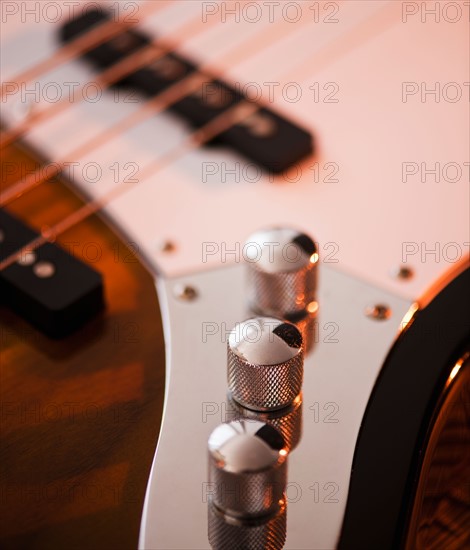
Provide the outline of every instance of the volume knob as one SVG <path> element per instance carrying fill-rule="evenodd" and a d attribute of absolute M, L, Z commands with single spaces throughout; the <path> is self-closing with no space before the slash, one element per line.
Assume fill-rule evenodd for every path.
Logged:
<path fill-rule="evenodd" d="M 316 244 L 309 236 L 294 229 L 288 228 L 273 228 L 254 233 L 249 237 L 244 246 L 245 258 L 248 264 L 248 298 L 251 309 L 258 314 L 287 318 L 298 313 L 310 311 L 315 303 L 317 280 L 317 267 L 319 256 Z"/>
<path fill-rule="evenodd" d="M 285 494 L 287 479 L 287 452 L 284 447 L 284 440 L 278 431 L 273 427 L 257 421 L 235 421 L 218 426 L 212 433 L 208 441 L 209 455 L 209 485 L 211 489 L 208 505 L 208 533 L 211 546 L 214 550 L 244 549 L 249 550 L 280 550 L 285 542 L 286 532 L 286 511 Z"/>
<path fill-rule="evenodd" d="M 237 402 L 244 407 L 258 411 L 270 411 L 280 409 L 291 404 L 301 391 L 303 376 L 303 354 L 301 333 L 293 324 L 269 317 L 258 317 L 237 324 L 230 334 L 227 349 L 227 367 L 229 394 Z"/>

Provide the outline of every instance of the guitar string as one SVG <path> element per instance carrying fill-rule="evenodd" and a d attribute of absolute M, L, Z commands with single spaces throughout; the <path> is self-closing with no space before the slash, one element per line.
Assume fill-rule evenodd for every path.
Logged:
<path fill-rule="evenodd" d="M 101 197 L 87 203 L 65 218 L 44 232 L 19 250 L 0 262 L 0 271 L 11 265 L 25 254 L 29 253 L 45 243 L 54 241 L 58 236 L 100 210 L 112 201 L 138 185 L 185 154 L 198 147 L 203 145 L 224 131 L 246 119 L 260 109 L 259 105 L 244 101 L 228 109 L 205 125 L 191 134 L 177 147 L 145 167 L 144 176 L 136 183 L 127 182 L 120 187 L 113 189 Z M 366 41 L 384 30 L 376 24 L 380 22 L 385 24 L 386 28 L 395 24 L 399 21 L 399 17 L 389 17 L 388 13 L 393 2 L 387 5 L 360 25 L 347 34 L 347 39 L 343 36 L 340 47 L 330 46 L 326 53 L 336 52 L 329 57 L 336 60 L 344 54 L 350 51 L 350 45 L 356 47 L 365 43 L 360 37 L 366 37 Z M 321 57 L 322 51 L 315 53 Z M 313 75 L 310 70 L 309 78 Z"/>
<path fill-rule="evenodd" d="M 206 63 L 199 67 L 198 71 L 177 82 L 159 94 L 148 100 L 144 101 L 137 110 L 70 152 L 66 154 L 64 159 L 58 159 L 46 172 L 43 166 L 15 182 L 0 195 L 0 206 L 4 206 L 30 190 L 58 174 L 66 165 L 75 162 L 104 143 L 121 134 L 145 119 L 149 116 L 157 114 L 197 90 L 207 78 L 214 79 L 223 77 L 222 71 L 211 63 Z M 258 51 L 270 45 L 274 39 L 279 40 L 284 34 L 288 34 L 293 30 L 293 26 L 285 26 L 279 30 L 279 25 L 271 25 L 255 36 L 225 53 L 217 62 L 219 66 L 222 62 L 227 66 L 235 65 L 245 58 L 247 52 L 256 47 Z M 310 21 L 305 17 L 302 24 L 306 24 Z"/>
<path fill-rule="evenodd" d="M 102 92 L 120 80 L 136 70 L 161 58 L 166 54 L 175 52 L 186 41 L 207 30 L 218 23 L 217 18 L 204 22 L 199 14 L 167 37 L 154 40 L 149 44 L 126 56 L 121 60 L 102 72 L 98 74 L 94 82 Z M 32 110 L 30 115 L 23 121 L 3 132 L 0 138 L 0 151 L 22 137 L 37 124 L 48 120 L 84 100 L 86 96 L 85 91 L 90 82 L 88 82 L 74 90 L 72 97 L 66 97 L 48 107 L 36 112 Z M 237 2 L 231 2 L 229 6 L 233 5 Z M 184 40 L 177 37 L 183 36 Z"/>
<path fill-rule="evenodd" d="M 215 126 L 221 128 L 218 133 L 245 119 L 261 107 L 249 103 L 247 104 L 240 103 L 226 111 L 191 135 L 181 146 L 172 151 L 165 157 L 157 159 L 150 165 L 145 168 L 145 177 L 140 179 L 139 184 L 146 178 L 168 164 L 168 160 L 172 161 L 179 157 L 186 152 L 205 143 L 217 135 L 211 128 Z M 111 191 L 103 197 L 87 204 L 54 226 L 15 254 L 0 263 L 0 270 L 11 264 L 26 251 L 34 249 L 48 241 L 54 240 L 61 233 L 100 209 L 118 196 L 124 193 L 131 187 L 135 187 L 134 182 Z M 355 46 L 363 42 L 357 39 L 362 36 L 377 35 L 376 14 L 342 38 L 340 48 L 333 46 L 330 50 L 336 51 L 337 56 L 351 49 L 349 43 L 352 38 Z M 389 5 L 382 9 L 379 15 L 384 15 L 385 24 L 396 23 L 387 16 Z M 374 26 L 374 32 L 370 33 L 363 31 Z M 240 109 L 238 113 L 232 114 L 233 109 Z M 228 127 L 223 121 L 227 115 Z M 209 136 L 204 139 L 206 128 Z M 246 109 L 248 104 L 252 110 Z M 321 59 L 323 53 L 319 51 Z"/>
<path fill-rule="evenodd" d="M 86 53 L 93 48 L 140 23 L 138 19 L 129 21 L 112 19 L 96 25 L 70 42 L 62 46 L 50 57 L 39 62 L 35 65 L 17 74 L 10 80 L 1 84 L 0 93 L 0 100 L 8 92 L 7 88 L 12 85 L 19 86 L 39 77 L 44 74 L 56 68 L 62 64 Z M 161 0 L 158 2 L 146 3 L 139 14 L 141 18 L 145 18 L 172 4 L 172 0 Z"/>

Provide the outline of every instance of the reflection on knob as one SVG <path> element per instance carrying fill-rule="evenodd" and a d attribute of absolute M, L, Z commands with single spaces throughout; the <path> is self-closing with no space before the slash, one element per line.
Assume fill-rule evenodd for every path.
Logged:
<path fill-rule="evenodd" d="M 230 396 L 242 406 L 258 411 L 269 411 L 283 408 L 291 404 L 301 391 L 303 376 L 303 360 L 302 337 L 298 329 L 292 324 L 274 318 L 258 317 L 237 324 L 230 334 L 227 349 L 228 383 Z"/>
<path fill-rule="evenodd" d="M 277 550 L 283 547 L 286 535 L 286 509 L 285 494 L 287 479 L 287 453 L 282 435 L 273 427 L 259 421 L 234 421 L 218 426 L 211 434 L 208 442 L 209 454 L 209 484 L 212 488 L 208 506 L 208 534 L 211 547 L 215 550 L 233 550 L 237 549 L 252 550 Z"/>
<path fill-rule="evenodd" d="M 277 429 L 283 437 L 285 442 L 286 449 L 289 453 L 296 448 L 300 441 L 302 432 L 302 394 L 298 395 L 290 405 L 279 410 L 262 412 L 249 409 L 238 404 L 229 394 L 227 401 L 227 419 L 234 420 L 257 420 L 270 425 Z"/>
<path fill-rule="evenodd" d="M 317 266 L 319 257 L 317 247 L 313 240 L 305 234 L 290 228 L 274 228 L 268 230 L 256 232 L 248 238 L 244 249 L 249 268 L 249 299 L 252 309 L 264 315 L 283 316 L 306 310 L 311 302 L 315 301 L 317 273 Z"/>
<path fill-rule="evenodd" d="M 244 248 L 248 269 L 248 298 L 249 306 L 253 312 L 260 315 L 273 316 L 288 320 L 298 325 L 304 337 L 304 344 L 306 351 L 312 347 L 315 320 L 318 307 L 316 299 L 317 271 L 319 256 L 315 242 L 307 235 L 291 228 L 272 228 L 254 233 L 247 239 Z"/>

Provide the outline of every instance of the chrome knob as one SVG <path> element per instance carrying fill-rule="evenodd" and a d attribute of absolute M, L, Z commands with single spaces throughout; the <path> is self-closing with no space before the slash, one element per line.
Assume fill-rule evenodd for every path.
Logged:
<path fill-rule="evenodd" d="M 226 404 L 227 410 L 227 418 L 233 420 L 249 420 L 247 421 L 257 420 L 270 425 L 277 429 L 281 434 L 285 442 L 285 447 L 289 453 L 295 449 L 300 441 L 302 433 L 302 394 L 298 395 L 291 404 L 284 408 L 271 411 L 256 411 L 242 406 L 235 401 L 229 393 Z"/>
<path fill-rule="evenodd" d="M 208 506 L 208 528 L 209 542 L 214 550 L 244 549 L 248 550 L 281 549 L 284 545 L 286 534 L 286 509 L 285 494 L 287 479 L 287 454 L 281 434 L 273 427 L 258 421 L 234 421 L 217 427 L 210 436 L 208 444 L 209 454 L 209 485 L 211 489 Z"/>
<path fill-rule="evenodd" d="M 237 402 L 244 407 L 258 411 L 270 411 L 280 409 L 291 404 L 300 393 L 303 379 L 303 353 L 301 333 L 293 324 L 269 317 L 258 317 L 237 324 L 230 334 L 227 347 L 227 370 L 229 394 Z"/>
<path fill-rule="evenodd" d="M 254 233 L 247 240 L 244 247 L 244 254 L 248 267 L 248 298 L 251 309 L 258 314 L 285 318 L 291 315 L 311 309 L 315 305 L 317 278 L 317 267 L 319 256 L 316 244 L 309 236 L 294 229 L 288 228 L 273 228 Z"/>

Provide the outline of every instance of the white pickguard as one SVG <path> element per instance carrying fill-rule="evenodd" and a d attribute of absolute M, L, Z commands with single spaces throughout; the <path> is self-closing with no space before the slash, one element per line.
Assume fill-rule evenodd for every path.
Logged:
<path fill-rule="evenodd" d="M 421 12 L 402 21 L 402 3 L 392 1 L 389 15 L 372 21 L 368 27 L 373 36 L 364 31 L 335 50 L 349 31 L 388 6 L 386 1 L 350 1 L 338 4 L 337 23 L 313 22 L 296 31 L 295 23 L 280 22 L 293 28 L 285 39 L 226 69 L 233 80 L 240 83 L 254 82 L 269 96 L 267 82 L 283 82 L 279 76 L 291 71 L 287 81 L 299 83 L 303 99 L 291 104 L 275 91 L 273 106 L 301 123 L 316 136 L 317 154 L 302 165 L 302 179 L 293 183 L 261 176 L 258 182 L 243 181 L 247 161 L 228 150 L 205 148 L 188 154 L 171 167 L 138 184 L 107 208 L 107 212 L 154 268 L 168 276 L 198 271 L 233 261 L 234 257 L 209 256 L 207 263 L 202 262 L 202 244 L 209 241 L 232 250 L 254 230 L 270 224 L 293 224 L 311 233 L 319 243 L 325 260 L 331 252 L 337 267 L 413 300 L 458 257 L 468 251 L 469 146 L 468 123 L 469 108 L 468 93 L 468 8 L 462 3 L 463 16 L 459 22 L 435 21 L 430 15 L 423 24 Z M 109 167 L 118 161 L 118 182 L 178 142 L 189 132 L 182 122 L 171 115 L 159 115 L 82 158 L 75 172 L 75 182 L 94 198 L 115 184 L 116 171 Z M 126 103 L 122 93 L 118 105 L 111 91 L 95 103 L 82 102 L 30 132 L 31 141 L 49 158 L 56 159 L 136 108 L 139 103 Z M 56 24 L 27 18 L 22 24 L 20 14 L 9 17 L 2 33 L 2 80 L 7 81 L 20 71 L 56 50 Z M 220 49 L 227 50 L 270 22 L 267 15 L 258 23 L 220 23 L 184 48 L 196 58 L 217 60 Z M 146 28 L 162 33 L 201 13 L 201 2 L 180 1 L 145 23 Z M 402 102 L 402 82 L 435 84 L 458 83 L 463 91 L 460 101 L 452 103 L 440 97 L 438 104 L 430 94 L 423 104 L 419 93 Z M 41 84 L 86 81 L 94 76 L 81 62 L 72 62 L 45 76 Z M 389 274 L 404 261 L 417 272 L 414 279 L 404 284 Z M 99 165 L 103 176 L 93 184 L 81 173 L 91 161 Z M 460 180 L 451 183 L 442 172 L 447 163 L 457 163 L 462 172 Z M 439 182 L 431 175 L 421 182 L 422 162 L 430 169 L 440 162 Z M 177 244 L 176 254 L 161 254 L 160 243 L 168 238 Z M 338 103 L 324 103 L 325 95 L 334 89 L 322 87 L 336 82 Z M 233 170 L 239 162 L 241 177 L 229 175 L 221 182 L 222 169 Z M 404 163 L 420 172 L 402 182 Z M 219 172 L 203 180 L 203 165 Z M 308 88 L 319 82 L 320 102 L 315 102 L 314 91 Z M 1 108 L 7 118 L 13 96 Z M 338 166 L 335 184 L 327 179 Z M 304 64 L 297 81 L 295 67 Z M 449 168 L 448 179 L 454 178 L 456 172 Z"/>
<path fill-rule="evenodd" d="M 311 234 L 320 243 L 321 265 L 322 314 L 331 314 L 343 323 L 346 339 L 340 346 L 319 346 L 308 365 L 306 404 L 325 400 L 344 403 L 345 419 L 334 434 L 321 425 L 304 436 L 318 451 L 311 464 L 292 455 L 291 473 L 316 466 L 316 481 L 336 481 L 343 492 L 341 505 L 319 507 L 313 520 L 305 510 L 294 517 L 289 542 L 291 548 L 302 548 L 298 533 L 309 519 L 316 548 L 332 548 L 338 536 L 347 492 L 347 482 L 356 437 L 369 393 L 407 307 L 469 250 L 469 99 L 468 2 L 452 2 L 461 7 L 462 17 L 453 23 L 445 1 L 437 3 L 441 21 L 423 11 L 425 3 L 350 0 L 338 3 L 337 23 L 326 23 L 325 3 L 297 2 L 304 11 L 317 4 L 321 18 L 301 27 L 283 20 L 279 28 L 292 27 L 288 36 L 266 48 L 244 54 L 243 62 L 220 66 L 231 83 L 250 84 L 269 96 L 269 83 L 275 83 L 273 107 L 314 133 L 317 154 L 299 167 L 303 176 L 290 182 L 282 177 L 257 176 L 251 164 L 229 149 L 204 148 L 191 152 L 170 167 L 141 182 L 138 171 L 187 136 L 190 129 L 178 118 L 167 113 L 155 116 L 79 160 L 73 178 L 78 187 L 93 199 L 117 185 L 137 167 L 135 187 L 106 207 L 106 214 L 136 247 L 159 279 L 159 292 L 165 319 L 168 355 L 167 396 L 162 433 L 147 496 L 141 543 L 146 548 L 192 548 L 207 544 L 200 500 L 191 530 L 165 527 L 165 519 L 180 499 L 171 497 L 170 478 L 184 480 L 185 470 L 176 465 L 165 481 L 158 478 L 175 459 L 178 441 L 174 426 L 184 426 L 186 412 L 181 410 L 181 376 L 193 367 L 189 360 L 193 355 L 196 369 L 209 356 L 214 383 L 187 402 L 189 415 L 199 415 L 202 400 L 222 401 L 225 345 L 200 346 L 200 325 L 203 320 L 235 322 L 244 314 L 241 267 L 230 265 L 240 260 L 229 251 L 240 250 L 247 235 L 264 226 L 291 224 Z M 84 101 L 33 130 L 27 139 L 49 159 L 63 158 L 77 146 L 137 109 L 141 100 L 135 96 L 106 92 L 97 103 Z M 1 61 L 3 83 L 57 50 L 56 23 L 2 13 Z M 185 45 L 182 51 L 198 60 L 216 60 L 270 24 L 267 12 L 256 25 L 246 20 L 222 23 Z M 180 0 L 143 24 L 148 31 L 164 35 L 193 17 L 202 17 L 202 1 Z M 39 88 L 56 81 L 66 94 L 64 83 L 93 81 L 93 73 L 82 61 L 64 65 L 41 78 Z M 375 325 L 363 316 L 363 309 L 374 300 L 389 302 L 395 315 L 387 322 Z M 182 304 L 171 295 L 178 280 L 198 285 L 203 294 L 196 304 Z M 212 424 L 189 428 L 196 453 L 202 453 Z M 9 96 L 2 106 L 3 118 L 12 121 L 18 108 L 18 97 Z M 399 280 L 391 274 L 404 263 L 416 273 L 410 281 Z M 280 92 L 292 81 L 303 96 L 293 103 Z M 103 172 L 98 182 L 90 182 L 82 173 L 93 162 Z M 163 253 L 160 245 L 168 239 L 177 245 L 174 253 Z M 204 243 L 212 243 L 218 253 L 203 258 Z M 342 460 L 329 462 L 333 446 Z M 416 92 L 403 98 L 403 83 Z M 420 93 L 439 86 L 439 96 Z M 404 10 L 416 6 L 417 14 L 404 16 Z M 189 378 L 195 385 L 205 369 Z M 438 174 L 426 173 L 438 163 Z M 461 99 L 454 101 L 455 90 L 461 90 Z M 331 298 L 338 288 L 343 299 Z M 195 483 L 204 481 L 198 469 Z M 354 358 L 348 372 L 346 358 Z M 33 9 L 37 2 L 23 2 Z"/>

